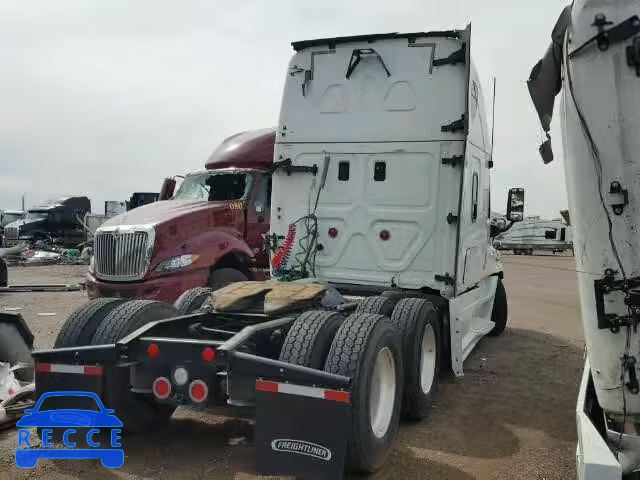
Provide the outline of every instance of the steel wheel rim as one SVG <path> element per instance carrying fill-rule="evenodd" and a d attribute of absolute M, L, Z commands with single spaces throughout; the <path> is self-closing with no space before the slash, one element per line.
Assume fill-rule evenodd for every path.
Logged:
<path fill-rule="evenodd" d="M 393 354 L 388 347 L 384 347 L 377 354 L 371 381 L 370 392 L 370 423 L 373 434 L 377 438 L 383 438 L 389 427 L 393 413 L 395 401 L 396 385 L 396 375 L 395 364 Z"/>
<path fill-rule="evenodd" d="M 435 333 L 431 324 L 427 324 L 423 333 L 421 347 L 420 374 L 422 392 L 428 394 L 432 387 L 435 376 L 436 360 L 436 344 Z"/>

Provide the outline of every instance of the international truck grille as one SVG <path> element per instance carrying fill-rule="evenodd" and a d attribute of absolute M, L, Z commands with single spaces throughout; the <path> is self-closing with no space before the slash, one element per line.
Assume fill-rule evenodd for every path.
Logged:
<path fill-rule="evenodd" d="M 96 276 L 104 280 L 123 281 L 138 280 L 145 276 L 148 267 L 150 246 L 147 232 L 132 231 L 134 232 L 97 231 L 94 241 L 94 267 Z"/>
<path fill-rule="evenodd" d="M 12 227 L 8 226 L 4 228 L 4 239 L 7 244 L 11 243 L 16 243 L 19 238 L 19 227 L 11 226 Z"/>

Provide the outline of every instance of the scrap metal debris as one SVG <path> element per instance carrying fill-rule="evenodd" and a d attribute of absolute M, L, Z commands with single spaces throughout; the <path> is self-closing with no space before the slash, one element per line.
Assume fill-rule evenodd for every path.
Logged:
<path fill-rule="evenodd" d="M 8 362 L 0 362 L 0 402 L 15 394 L 21 387 L 13 372 L 15 371 Z"/>
<path fill-rule="evenodd" d="M 26 408 L 31 408 L 35 403 L 34 369 L 31 354 L 33 346 L 33 335 L 23 318 L 20 314 L 0 312 L 0 429 L 11 427 L 23 415 Z"/>
<path fill-rule="evenodd" d="M 78 248 L 65 248 L 58 246 L 49 239 L 34 242 L 31 244 L 25 243 L 7 248 L 0 248 L 0 256 L 8 265 L 15 266 L 37 266 L 61 264 L 64 265 L 81 265 L 90 263 L 91 251 L 85 254 Z"/>
<path fill-rule="evenodd" d="M 35 405 L 35 383 L 31 382 L 20 386 L 15 392 L 0 403 L 0 429 L 4 429 L 13 426 L 20 418 L 24 416 L 26 409 L 31 408 Z"/>

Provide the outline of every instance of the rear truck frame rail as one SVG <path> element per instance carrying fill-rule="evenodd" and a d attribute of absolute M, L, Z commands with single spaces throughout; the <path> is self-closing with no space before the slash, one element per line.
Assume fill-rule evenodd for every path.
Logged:
<path fill-rule="evenodd" d="M 131 369 L 131 391 L 136 393 L 151 394 L 153 380 L 162 374 L 166 376 L 174 373 L 168 370 L 174 366 L 184 365 L 192 378 L 207 379 L 209 392 L 219 392 L 218 404 L 227 396 L 229 405 L 245 407 L 255 405 L 256 381 L 266 379 L 341 390 L 349 388 L 350 378 L 241 351 L 246 344 L 279 329 L 289 328 L 296 316 L 288 316 L 271 320 L 263 315 L 249 315 L 242 313 L 220 315 L 226 317 L 252 318 L 265 321 L 244 327 L 237 332 L 219 329 L 207 329 L 218 338 L 206 339 L 181 338 L 173 335 L 180 330 L 187 332 L 189 328 L 204 321 L 215 319 L 219 314 L 207 312 L 151 322 L 114 344 L 74 347 L 35 351 L 32 355 L 36 363 L 36 387 L 38 395 L 56 388 L 58 381 L 51 386 L 48 373 L 73 373 L 93 375 L 98 371 L 90 368 L 118 367 Z M 160 400 L 168 403 L 183 404 L 199 404 L 187 401 L 190 397 L 177 395 Z M 89 368 L 84 373 L 78 368 L 68 368 L 64 366 Z M 226 387 L 223 392 L 218 389 L 221 384 Z"/>

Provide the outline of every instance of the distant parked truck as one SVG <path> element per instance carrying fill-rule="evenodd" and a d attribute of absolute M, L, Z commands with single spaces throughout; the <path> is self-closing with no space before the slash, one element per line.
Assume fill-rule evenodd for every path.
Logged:
<path fill-rule="evenodd" d="M 93 241 L 94 232 L 103 224 L 110 219 L 127 211 L 127 202 L 115 201 L 105 201 L 104 214 L 90 213 L 86 214 L 84 218 L 84 226 L 86 230 L 86 237 L 88 244 Z"/>
<path fill-rule="evenodd" d="M 175 180 L 167 178 L 162 190 L 162 197 L 171 199 L 145 205 L 108 220 L 96 231 L 94 239 L 94 255 L 87 278 L 87 290 L 90 298 L 117 297 L 159 300 L 173 302 L 185 291 L 192 288 L 208 286 L 217 288 L 236 281 L 264 278 L 268 263 L 264 237 L 269 233 L 271 178 L 275 132 L 271 129 L 245 132 L 228 138 L 214 151 L 206 164 L 206 170 L 187 175 L 174 196 Z"/>
<path fill-rule="evenodd" d="M 91 203 L 87 197 L 81 196 L 79 197 L 66 197 L 37 206 L 28 210 L 24 219 L 15 221 L 4 227 L 4 246 L 10 246 L 25 242 L 31 242 L 48 238 L 54 238 L 60 245 L 74 246 L 85 240 L 85 231 L 80 222 L 84 218 L 85 214 L 91 211 Z"/>
<path fill-rule="evenodd" d="M 539 217 L 528 217 L 522 222 L 517 224 L 509 230 L 497 236 L 494 241 L 494 247 L 500 250 L 512 250 L 515 255 L 532 255 L 535 250 L 556 252 L 573 251 L 573 240 L 571 227 L 560 219 L 546 220 Z"/>
<path fill-rule="evenodd" d="M 4 211 L 0 211 L 0 245 L 3 245 L 4 231 L 4 227 L 9 224 L 25 218 L 25 212 L 21 210 L 6 210 Z"/>
<path fill-rule="evenodd" d="M 159 193 L 155 192 L 134 192 L 126 203 L 127 210 L 131 210 L 157 201 L 159 198 Z"/>

